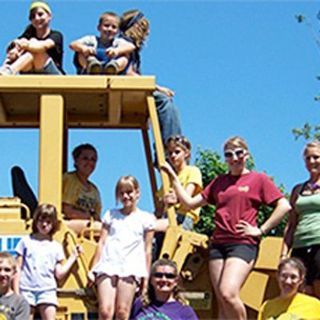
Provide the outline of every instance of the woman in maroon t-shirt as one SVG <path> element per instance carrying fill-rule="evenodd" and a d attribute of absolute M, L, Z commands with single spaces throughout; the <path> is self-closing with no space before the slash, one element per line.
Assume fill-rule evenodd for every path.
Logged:
<path fill-rule="evenodd" d="M 232 137 L 224 143 L 224 156 L 229 169 L 228 173 L 217 177 L 205 188 L 201 194 L 191 197 L 185 192 L 172 168 L 167 164 L 162 167 L 169 175 L 181 203 L 189 209 L 194 209 L 201 206 L 212 204 L 216 206 L 215 220 L 216 228 L 211 239 L 209 268 L 211 281 L 217 298 L 219 309 L 219 318 L 230 319 L 246 319 L 246 310 L 240 298 L 240 290 L 247 277 L 252 269 L 258 254 L 258 248 L 260 237 L 268 232 L 278 224 L 290 209 L 289 203 L 270 179 L 264 174 L 250 171 L 246 166 L 246 162 L 249 157 L 249 151 L 246 143 L 241 137 Z M 261 204 L 273 206 L 274 210 L 270 217 L 259 228 L 256 223 L 259 208 Z M 166 197 L 172 196 L 169 192 Z"/>

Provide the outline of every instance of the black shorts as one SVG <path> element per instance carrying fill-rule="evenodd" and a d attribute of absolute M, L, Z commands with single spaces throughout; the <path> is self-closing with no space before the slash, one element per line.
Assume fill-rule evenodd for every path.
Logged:
<path fill-rule="evenodd" d="M 311 286 L 313 282 L 320 279 L 320 245 L 313 245 L 306 247 L 293 249 L 292 252 L 291 256 L 299 258 L 304 264 L 307 270 L 306 275 L 306 284 Z"/>
<path fill-rule="evenodd" d="M 211 244 L 209 248 L 209 259 L 212 260 L 217 259 L 221 259 L 225 260 L 232 257 L 236 257 L 241 259 L 249 263 L 256 260 L 258 255 L 259 250 L 259 246 L 258 245 L 248 244 Z"/>

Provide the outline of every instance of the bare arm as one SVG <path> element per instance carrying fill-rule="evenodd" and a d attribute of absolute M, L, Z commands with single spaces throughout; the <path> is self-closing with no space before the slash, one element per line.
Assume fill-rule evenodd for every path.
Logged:
<path fill-rule="evenodd" d="M 82 250 L 80 246 L 76 246 L 76 247 L 72 253 L 64 264 L 62 264 L 62 261 L 60 261 L 56 264 L 55 271 L 55 276 L 57 280 L 61 280 L 68 274 L 71 269 L 73 265 L 76 261 L 79 255 Z"/>
<path fill-rule="evenodd" d="M 170 98 L 174 97 L 175 93 L 173 90 L 167 87 L 161 86 L 157 84 L 156 83 L 155 89 L 160 92 L 166 95 Z M 142 76 L 136 72 L 131 68 L 129 68 L 128 72 L 127 70 L 127 75 L 132 76 Z"/>
<path fill-rule="evenodd" d="M 76 40 L 70 43 L 72 44 L 69 45 L 70 49 L 71 49 L 76 52 L 81 53 L 86 57 L 87 57 L 90 55 L 95 55 L 96 53 L 96 51 L 94 47 L 90 46 L 88 46 L 84 44 L 80 41 L 78 40 Z"/>
<path fill-rule="evenodd" d="M 272 213 L 268 219 L 259 227 L 254 226 L 243 220 L 240 220 L 236 227 L 239 233 L 242 234 L 246 235 L 255 236 L 253 237 L 261 236 L 268 233 L 269 231 L 279 224 L 284 217 L 287 212 L 291 209 L 291 207 L 288 201 L 287 201 L 284 197 L 277 200 L 276 203 L 275 207 Z"/>
<path fill-rule="evenodd" d="M 73 220 L 71 219 L 89 220 L 91 216 L 90 212 L 86 212 L 73 207 L 72 205 L 65 203 L 64 202 L 62 206 L 63 208 L 63 213 L 64 213 L 66 218 Z M 94 219 L 99 221 L 100 219 L 100 218 L 99 214 L 95 213 L 93 215 Z"/>
<path fill-rule="evenodd" d="M 156 90 L 157 90 L 162 93 L 163 93 L 169 97 L 173 97 L 175 94 L 175 92 L 169 88 L 156 84 Z"/>
<path fill-rule="evenodd" d="M 96 250 L 93 257 L 91 264 L 91 268 L 88 273 L 88 278 L 89 284 L 93 284 L 95 278 L 93 273 L 92 270 L 94 267 L 99 261 L 101 257 L 103 249 L 106 243 L 109 231 L 108 226 L 107 226 L 103 223 L 101 228 L 99 241 L 97 245 Z"/>
<path fill-rule="evenodd" d="M 301 184 L 296 186 L 293 188 L 290 198 L 290 203 L 292 207 L 291 211 L 289 212 L 289 216 L 287 224 L 284 231 L 283 243 L 282 246 L 281 257 L 287 257 L 292 245 L 294 234 L 297 224 L 297 214 L 294 208 L 298 195 L 301 189 L 302 185 Z"/>
<path fill-rule="evenodd" d="M 290 204 L 289 204 L 288 200 L 283 197 L 276 202 L 276 206 L 271 215 L 261 226 L 260 229 L 264 234 L 266 234 L 272 229 L 278 225 L 291 208 Z"/>
<path fill-rule="evenodd" d="M 147 231 L 145 235 L 145 246 L 146 262 L 147 270 L 149 271 L 151 266 L 152 256 L 152 243 L 154 235 L 154 231 L 153 230 L 151 231 Z"/>
<path fill-rule="evenodd" d="M 161 170 L 164 170 L 168 175 L 172 183 L 172 185 L 179 199 L 179 201 L 183 206 L 185 208 L 188 210 L 196 209 L 196 208 L 204 206 L 208 204 L 206 200 L 203 198 L 201 194 L 198 194 L 193 197 L 184 189 L 172 167 L 166 162 L 162 167 L 161 165 Z M 191 191 L 191 186 L 190 189 Z"/>
<path fill-rule="evenodd" d="M 152 242 L 154 234 L 154 231 L 152 230 L 148 231 L 147 231 L 144 236 L 145 245 L 146 265 L 148 273 L 148 275 L 150 271 L 152 259 Z M 142 293 L 146 291 L 148 286 L 149 276 L 149 275 L 147 277 L 143 278 L 140 284 L 140 290 L 139 288 L 140 293 Z"/>
<path fill-rule="evenodd" d="M 23 259 L 21 255 L 20 254 L 17 258 L 17 264 L 16 271 L 15 275 L 13 279 L 13 291 L 17 294 L 21 293 L 20 292 L 19 287 L 21 272 L 21 270 Z"/>
<path fill-rule="evenodd" d="M 168 193 L 163 197 L 162 198 L 158 198 L 158 204 L 157 208 L 159 213 L 162 213 L 167 210 L 168 207 L 175 204 L 179 203 L 179 200 L 175 191 L 171 189 L 170 189 Z M 190 183 L 185 187 L 185 191 L 192 197 L 196 189 L 196 185 L 194 183 Z"/>
<path fill-rule="evenodd" d="M 38 40 L 34 38 L 30 39 L 30 40 L 23 38 L 19 39 L 18 39 L 15 41 L 18 46 L 23 50 L 25 50 L 34 53 L 43 53 L 52 48 L 55 46 L 55 42 L 51 39 L 42 40 Z"/>
<path fill-rule="evenodd" d="M 135 45 L 127 41 L 122 39 L 120 42 L 119 40 L 116 47 L 111 47 L 107 49 L 106 50 L 106 54 L 111 58 L 125 55 L 129 55 L 131 53 L 136 49 Z"/>

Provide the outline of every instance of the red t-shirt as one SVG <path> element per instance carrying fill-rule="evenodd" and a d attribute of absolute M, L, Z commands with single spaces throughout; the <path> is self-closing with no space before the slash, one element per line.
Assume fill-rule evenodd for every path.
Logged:
<path fill-rule="evenodd" d="M 236 230 L 236 226 L 240 220 L 244 220 L 256 227 L 257 214 L 261 204 L 269 205 L 284 196 L 282 194 L 269 177 L 264 174 L 255 172 L 250 172 L 239 176 L 233 176 L 230 174 L 221 175 L 216 178 L 203 190 L 202 195 L 205 200 L 210 204 L 216 205 L 215 221 L 216 227 L 213 236 L 214 243 L 221 244 L 235 243 L 252 244 L 257 244 L 259 239 L 249 236 L 241 236 Z"/>

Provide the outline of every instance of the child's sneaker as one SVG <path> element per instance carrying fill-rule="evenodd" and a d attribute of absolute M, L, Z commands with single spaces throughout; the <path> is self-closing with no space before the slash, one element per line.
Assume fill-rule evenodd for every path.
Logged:
<path fill-rule="evenodd" d="M 103 70 L 104 74 L 109 75 L 115 75 L 119 73 L 119 67 L 116 61 L 112 60 L 110 62 L 105 65 Z"/>
<path fill-rule="evenodd" d="M 0 67 L 0 75 L 5 75 L 3 76 L 12 75 L 14 74 L 10 66 L 8 65 L 4 65 Z"/>
<path fill-rule="evenodd" d="M 102 68 L 101 64 L 95 57 L 91 56 L 89 57 L 88 58 L 88 62 L 86 72 L 87 70 L 87 74 L 96 75 L 101 74 L 101 70 Z"/>

